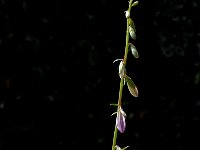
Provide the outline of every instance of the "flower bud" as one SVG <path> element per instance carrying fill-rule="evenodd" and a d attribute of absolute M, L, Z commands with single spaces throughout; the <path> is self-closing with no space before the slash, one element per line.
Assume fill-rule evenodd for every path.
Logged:
<path fill-rule="evenodd" d="M 134 22 L 130 17 L 128 20 L 129 26 L 131 26 L 133 29 L 135 33 L 136 31 L 136 30 Z"/>
<path fill-rule="evenodd" d="M 137 51 L 135 46 L 131 43 L 129 43 L 130 49 L 132 53 L 132 55 L 136 58 L 140 57 L 139 56 L 138 51 Z"/>
<path fill-rule="evenodd" d="M 136 1 L 130 6 L 132 7 L 138 5 L 138 3 L 140 2 Z"/>
<path fill-rule="evenodd" d="M 129 33 L 132 39 L 136 40 L 136 35 L 134 30 L 130 25 L 129 28 Z"/>
<path fill-rule="evenodd" d="M 125 66 L 123 62 L 123 60 L 122 60 L 119 65 L 119 74 L 120 78 L 124 78 L 125 74 L 126 74 L 126 70 Z"/>
<path fill-rule="evenodd" d="M 116 126 L 118 130 L 122 133 L 124 133 L 125 132 L 126 124 L 125 120 L 126 116 L 126 114 L 121 107 L 120 105 L 117 112 L 116 122 Z"/>
<path fill-rule="evenodd" d="M 125 15 L 127 19 L 130 18 L 130 11 L 126 10 L 128 11 L 125 11 Z"/>

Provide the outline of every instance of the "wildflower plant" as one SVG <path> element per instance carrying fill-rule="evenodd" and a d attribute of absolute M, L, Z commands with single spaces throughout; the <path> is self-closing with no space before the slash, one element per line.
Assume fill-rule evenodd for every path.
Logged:
<path fill-rule="evenodd" d="M 117 106 L 117 111 L 111 115 L 117 114 L 116 115 L 116 120 L 113 138 L 112 150 L 124 150 L 129 147 L 128 146 L 121 148 L 117 145 L 116 140 L 117 142 L 117 138 L 118 130 L 120 133 L 124 133 L 126 128 L 126 114 L 123 109 L 122 106 L 122 95 L 123 87 L 126 85 L 131 95 L 135 97 L 138 97 L 138 90 L 135 84 L 132 79 L 128 76 L 126 72 L 126 69 L 127 57 L 130 50 L 132 54 L 136 59 L 137 57 L 138 59 L 139 55 L 136 49 L 136 48 L 133 44 L 129 42 L 129 38 L 131 37 L 131 39 L 136 40 L 136 31 L 134 23 L 130 16 L 131 12 L 131 8 L 137 5 L 138 3 L 138 1 L 133 2 L 133 0 L 130 0 L 129 2 L 129 6 L 127 11 L 125 11 L 125 16 L 127 21 L 126 40 L 124 58 L 122 59 L 117 59 L 112 63 L 119 61 L 120 61 L 119 66 L 119 72 L 118 74 L 120 78 L 120 85 L 119 92 L 118 103 L 116 104 L 110 104 L 116 106 Z"/>

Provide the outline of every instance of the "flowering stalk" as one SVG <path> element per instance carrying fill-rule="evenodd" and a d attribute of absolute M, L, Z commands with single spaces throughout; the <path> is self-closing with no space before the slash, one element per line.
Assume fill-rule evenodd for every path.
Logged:
<path fill-rule="evenodd" d="M 126 75 L 126 68 L 127 58 L 129 50 L 130 49 L 134 57 L 137 58 L 139 57 L 138 53 L 135 47 L 132 43 L 129 43 L 129 37 L 130 37 L 135 40 L 136 39 L 136 35 L 135 32 L 136 32 L 133 20 L 130 17 L 131 8 L 139 3 L 137 1 L 133 3 L 133 0 L 130 0 L 129 5 L 129 7 L 127 11 L 125 11 L 125 16 L 127 20 L 127 21 L 126 40 L 124 58 L 122 59 L 118 59 L 113 62 L 120 60 L 119 69 L 120 84 L 118 100 L 117 109 L 116 115 L 117 113 L 116 121 L 113 138 L 112 150 L 123 150 L 127 148 L 128 146 L 124 148 L 121 149 L 116 143 L 117 139 L 117 131 L 121 132 L 119 133 L 123 133 L 125 132 L 126 124 L 125 120 L 126 116 L 126 113 L 123 111 L 121 103 L 122 103 L 122 93 L 124 85 L 126 84 L 128 88 L 130 93 L 135 97 L 138 97 L 138 91 L 136 86 L 133 81 L 130 77 Z"/>

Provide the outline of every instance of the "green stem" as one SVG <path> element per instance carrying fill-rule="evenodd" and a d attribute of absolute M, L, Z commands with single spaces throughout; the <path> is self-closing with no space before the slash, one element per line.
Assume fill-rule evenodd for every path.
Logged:
<path fill-rule="evenodd" d="M 127 26 L 126 37 L 126 41 L 125 52 L 123 62 L 126 67 L 127 57 L 128 53 L 129 41 L 129 31 L 128 26 L 129 28 L 128 18 L 127 21 Z"/>
<path fill-rule="evenodd" d="M 124 82 L 123 84 L 124 80 L 123 82 L 123 77 L 120 82 L 120 87 L 119 94 L 118 105 L 118 109 L 120 105 L 121 107 L 122 94 Z M 118 131 L 116 126 L 115 124 L 114 136 L 113 137 L 113 141 L 112 150 L 115 150 L 115 148 L 117 137 L 117 131 Z"/>
<path fill-rule="evenodd" d="M 113 139 L 113 141 L 112 150 L 115 150 L 116 141 L 117 137 L 117 127 L 115 126 L 114 134 Z"/>
<path fill-rule="evenodd" d="M 125 52 L 123 62 L 126 67 L 126 65 L 128 52 L 129 42 L 129 30 L 128 26 L 129 28 L 129 22 L 127 18 L 127 26 L 126 35 L 126 39 Z M 118 105 L 117 112 L 119 108 L 119 106 L 121 106 L 122 97 L 122 93 L 124 84 L 124 80 L 125 79 L 121 78 L 120 83 L 119 96 L 118 101 Z M 115 124 L 115 126 L 113 138 L 112 150 L 115 150 L 116 143 L 117 139 L 117 135 L 118 131 L 117 133 L 118 130 L 116 126 Z M 132 1 L 134 0 L 130 0 L 129 5 L 128 11 L 130 12 L 131 10 Z"/>
<path fill-rule="evenodd" d="M 121 106 L 122 94 L 124 83 L 124 79 L 122 78 L 121 77 L 120 84 L 119 96 L 118 101 L 118 107 Z"/>
<path fill-rule="evenodd" d="M 127 18 L 127 24 L 126 37 L 126 42 L 125 49 L 124 60 L 123 60 L 125 67 L 126 65 L 128 52 L 129 42 L 129 21 Z M 131 10 L 132 0 L 130 0 L 129 5 L 128 11 L 130 12 Z"/>

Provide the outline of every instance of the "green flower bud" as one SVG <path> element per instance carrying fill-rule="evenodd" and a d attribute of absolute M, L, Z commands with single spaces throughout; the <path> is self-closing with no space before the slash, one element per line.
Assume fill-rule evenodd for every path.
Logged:
<path fill-rule="evenodd" d="M 129 26 L 131 26 L 134 30 L 136 33 L 136 29 L 134 23 L 134 22 L 130 17 L 128 20 Z"/>
<path fill-rule="evenodd" d="M 130 11 L 126 10 L 128 11 L 125 11 L 125 15 L 127 19 L 130 18 Z"/>
<path fill-rule="evenodd" d="M 136 1 L 130 6 L 132 7 L 138 5 L 138 3 L 140 2 Z"/>
<path fill-rule="evenodd" d="M 137 51 L 135 46 L 131 43 L 129 43 L 129 46 L 133 56 L 136 58 L 140 58 L 139 57 L 138 51 Z"/>
<path fill-rule="evenodd" d="M 136 40 L 136 35 L 134 30 L 130 25 L 129 28 L 129 33 L 132 39 Z"/>
<path fill-rule="evenodd" d="M 124 77 L 126 73 L 126 69 L 123 61 L 121 61 L 119 65 L 119 74 L 120 78 L 124 78 Z"/>

